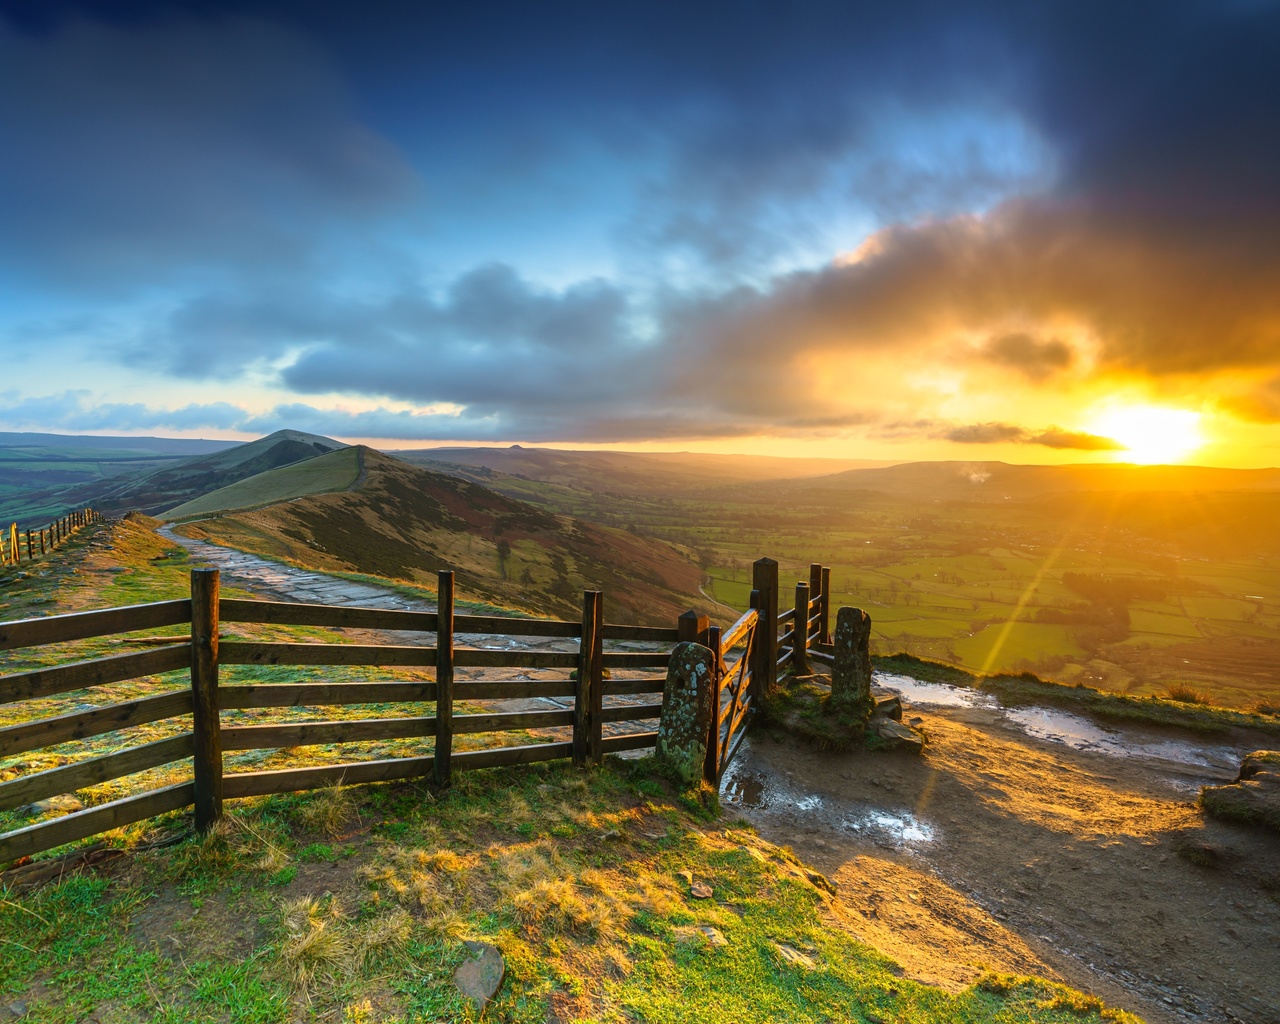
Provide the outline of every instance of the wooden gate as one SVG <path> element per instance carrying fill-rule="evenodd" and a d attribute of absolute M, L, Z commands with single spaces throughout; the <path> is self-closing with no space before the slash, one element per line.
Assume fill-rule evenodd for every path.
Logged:
<path fill-rule="evenodd" d="M 707 645 L 716 656 L 713 660 L 712 699 L 704 778 L 712 785 L 718 787 L 724 771 L 740 747 L 759 702 L 756 639 L 761 618 L 759 590 L 752 590 L 749 609 L 723 634 L 719 627 L 709 627 Z M 739 647 L 743 648 L 735 664 L 727 667 L 726 657 Z"/>

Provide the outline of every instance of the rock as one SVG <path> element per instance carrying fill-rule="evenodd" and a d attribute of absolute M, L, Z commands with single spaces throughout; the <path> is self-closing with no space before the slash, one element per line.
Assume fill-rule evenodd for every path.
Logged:
<path fill-rule="evenodd" d="M 877 718 L 872 719 L 870 728 L 889 749 L 903 749 L 916 754 L 922 753 L 925 743 L 925 737 L 913 729 L 889 718 Z"/>
<path fill-rule="evenodd" d="M 678 872 L 677 873 L 677 877 L 683 880 L 688 885 L 692 887 L 694 880 L 692 871 L 688 870 L 683 870 Z"/>
<path fill-rule="evenodd" d="M 29 1009 L 29 1004 L 22 1000 L 16 1000 L 9 1004 L 7 1008 L 10 1015 L 14 1018 L 19 1018 L 26 1015 Z"/>
<path fill-rule="evenodd" d="M 478 1012 L 482 1012 L 499 988 L 505 975 L 505 963 L 499 950 L 492 944 L 479 941 L 468 941 L 464 944 L 476 956 L 463 962 L 454 973 L 454 984 L 461 994 L 473 1001 Z"/>
<path fill-rule="evenodd" d="M 728 941 L 718 929 L 710 925 L 702 924 L 701 925 L 677 927 L 674 931 L 677 942 L 686 943 L 694 941 L 704 941 L 708 945 L 714 947 L 728 946 Z"/>
<path fill-rule="evenodd" d="M 713 656 L 710 650 L 696 643 L 682 642 L 675 647 L 669 659 L 656 747 L 656 756 L 671 765 L 685 785 L 697 785 L 704 777 L 712 699 L 710 682 Z"/>
<path fill-rule="evenodd" d="M 831 680 L 831 700 L 833 705 L 843 710 L 850 709 L 860 710 L 864 716 L 872 710 L 871 685 L 872 669 L 869 650 L 871 619 L 864 610 L 842 606 L 837 613 L 836 628 L 833 635 L 834 659 Z"/>
<path fill-rule="evenodd" d="M 694 881 L 690 888 L 691 896 L 696 899 L 709 899 L 713 896 L 713 891 L 710 886 L 703 882 L 699 881 Z"/>
<path fill-rule="evenodd" d="M 885 718 L 889 718 L 898 721 L 902 721 L 902 709 L 900 697 L 896 694 L 881 691 L 873 694 L 872 698 L 875 704 L 872 714 Z"/>
<path fill-rule="evenodd" d="M 1205 787 L 1201 792 L 1200 803 L 1205 812 L 1220 819 L 1260 825 L 1280 831 L 1280 751 L 1254 751 L 1244 758 L 1235 785 Z"/>
<path fill-rule="evenodd" d="M 50 813 L 57 813 L 66 814 L 85 809 L 84 805 L 80 799 L 73 794 L 61 794 L 20 807 L 18 812 L 30 815 L 38 815 Z"/>
<path fill-rule="evenodd" d="M 784 965 L 796 967 L 806 970 L 814 970 L 816 965 L 812 958 L 786 943 L 772 942 L 773 947 L 779 959 Z"/>

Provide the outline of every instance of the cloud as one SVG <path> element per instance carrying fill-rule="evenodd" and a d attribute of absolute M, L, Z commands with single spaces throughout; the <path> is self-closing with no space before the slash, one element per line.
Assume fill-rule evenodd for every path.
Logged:
<path fill-rule="evenodd" d="M 1032 380 L 1042 380 L 1057 371 L 1065 369 L 1073 363 L 1074 353 L 1070 346 L 1057 339 L 1040 340 L 1022 332 L 1014 332 L 993 337 L 980 351 L 981 357 L 992 363 L 1017 370 Z"/>
<path fill-rule="evenodd" d="M 414 194 L 418 179 L 395 145 L 365 125 L 329 58 L 305 37 L 264 21 L 233 17 L 205 20 L 166 18 L 120 27 L 83 20 L 68 21 L 56 31 L 23 35 L 0 26 L 0 135 L 22 143 L 8 146 L 0 168 L 0 269 L 13 279 L 60 288 L 126 291 L 214 275 L 269 277 L 311 267 L 339 228 L 373 224 Z"/>
<path fill-rule="evenodd" d="M 176 408 L 153 408 L 140 403 L 98 402 L 92 392 L 79 388 L 52 395 L 22 398 L 14 390 L 0 395 L 4 401 L 0 419 L 7 429 L 14 430 L 37 428 L 41 430 L 80 432 L 159 430 L 189 431 L 202 429 L 221 430 L 240 429 L 247 416 L 242 408 L 226 402 L 192 403 Z"/>
<path fill-rule="evenodd" d="M 1124 450 L 1124 446 L 1112 439 L 1084 432 L 1069 431 L 1055 426 L 1038 432 L 1013 424 L 995 422 L 955 425 L 936 434 L 940 439 L 963 444 L 984 444 L 1011 443 L 1041 445 L 1052 448 L 1098 451 Z"/>

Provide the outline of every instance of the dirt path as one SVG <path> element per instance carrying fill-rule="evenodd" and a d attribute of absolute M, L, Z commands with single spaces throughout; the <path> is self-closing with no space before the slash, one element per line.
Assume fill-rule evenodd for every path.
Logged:
<path fill-rule="evenodd" d="M 1215 764 L 1258 742 L 1245 735 L 1217 748 L 1142 732 L 1112 734 L 1113 745 L 1084 750 L 1027 734 L 1027 723 L 996 707 L 916 707 L 907 711 L 931 737 L 924 758 L 862 752 L 838 756 L 799 746 L 790 736 L 759 733 L 727 773 L 724 799 L 772 841 L 785 844 L 830 875 L 852 915 L 853 928 L 919 978 L 956 987 L 972 982 L 983 968 L 1056 977 L 1156 1023 L 1194 1021 L 1280 1023 L 1280 841 L 1268 834 L 1207 821 L 1193 803 L 1200 784 L 1221 779 L 1225 769 Z"/>

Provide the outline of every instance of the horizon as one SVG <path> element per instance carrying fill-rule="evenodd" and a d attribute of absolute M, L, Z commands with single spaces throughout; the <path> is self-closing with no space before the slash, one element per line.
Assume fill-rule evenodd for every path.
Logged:
<path fill-rule="evenodd" d="M 999 461 L 1017 465 L 1158 464 L 1267 469 L 1280 463 L 1280 152 L 1272 126 L 1280 105 L 1280 6 L 1190 3 L 979 5 L 802 4 L 784 16 L 767 5 L 736 7 L 731 18 L 661 3 L 636 11 L 577 3 L 457 10 L 263 0 L 95 3 L 55 0 L 38 5 L 0 3 L 0 119 L 15 154 L 0 170 L 0 351 L 8 371 L 0 396 L 0 430 L 247 439 L 287 427 L 389 447 L 524 445 L 582 450 L 663 451 L 887 461 Z"/>

